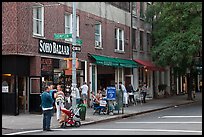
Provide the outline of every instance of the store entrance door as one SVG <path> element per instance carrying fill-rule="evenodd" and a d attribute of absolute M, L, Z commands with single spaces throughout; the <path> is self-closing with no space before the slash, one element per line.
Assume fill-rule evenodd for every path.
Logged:
<path fill-rule="evenodd" d="M 27 97 L 26 90 L 27 92 L 26 85 L 26 77 L 20 76 L 18 78 L 18 103 L 19 113 L 25 113 L 27 110 L 26 111 L 27 107 L 26 107 L 28 103 L 27 101 Z"/>

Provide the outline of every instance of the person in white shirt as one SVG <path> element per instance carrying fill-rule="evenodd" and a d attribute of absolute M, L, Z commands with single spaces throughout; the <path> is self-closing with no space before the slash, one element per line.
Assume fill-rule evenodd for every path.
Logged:
<path fill-rule="evenodd" d="M 81 92 L 81 93 L 84 104 L 87 104 L 88 88 L 87 83 L 85 81 L 81 87 L 80 86 Z"/>
<path fill-rule="evenodd" d="M 119 89 L 121 89 L 123 93 L 123 102 L 124 106 L 128 107 L 128 96 L 127 91 L 125 87 L 122 83 L 123 82 L 119 82 Z"/>
<path fill-rule="evenodd" d="M 81 100 L 79 89 L 76 87 L 74 90 L 72 86 L 71 89 L 72 91 L 75 90 L 76 98 L 76 104 L 80 104 L 80 98 Z M 74 92 L 72 92 L 72 93 L 73 93 Z"/>

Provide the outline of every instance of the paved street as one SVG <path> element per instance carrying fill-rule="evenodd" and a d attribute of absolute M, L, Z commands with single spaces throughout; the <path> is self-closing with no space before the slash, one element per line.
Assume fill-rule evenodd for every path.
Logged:
<path fill-rule="evenodd" d="M 146 127 L 147 124 L 150 129 L 152 129 L 152 127 L 160 129 L 171 130 L 175 129 L 172 125 L 173 123 L 165 123 L 172 126 L 163 126 L 164 123 L 159 123 L 155 123 L 156 122 L 187 122 L 187 118 L 179 118 L 180 121 L 178 121 L 178 118 L 163 118 L 159 119 L 158 117 L 171 116 L 202 116 L 201 109 L 202 111 L 201 103 L 195 102 L 192 105 L 192 101 L 186 100 L 186 95 L 179 96 L 175 96 L 167 98 L 150 100 L 145 104 L 133 106 L 124 109 L 124 114 L 109 116 L 111 115 L 93 115 L 93 111 L 90 107 L 87 111 L 86 121 L 82 121 L 82 126 L 78 128 L 73 128 L 69 127 L 65 129 L 61 129 L 57 127 L 56 121 L 54 116 L 52 122 L 52 130 L 56 130 L 51 133 L 42 132 L 41 126 L 42 126 L 42 115 L 27 114 L 16 116 L 7 116 L 3 115 L 2 120 L 2 134 L 21 134 L 19 131 L 22 131 L 22 134 L 66 134 L 68 132 L 63 130 L 69 130 L 69 134 L 71 134 L 70 130 L 75 134 L 73 130 L 77 130 L 77 133 L 81 134 L 85 134 L 94 133 L 93 131 L 96 129 L 101 129 L 101 133 L 104 129 L 105 131 L 104 126 L 105 128 L 112 131 L 106 132 L 107 134 L 112 132 L 118 134 L 120 132 L 115 132 L 116 131 L 122 128 L 126 128 L 129 130 L 128 125 L 132 127 L 137 127 L 133 130 L 136 131 L 142 128 Z M 200 134 L 201 128 L 200 123 L 202 118 L 198 117 L 192 117 L 190 121 L 188 118 L 188 122 L 197 122 L 199 123 L 183 123 L 183 125 L 189 124 L 194 126 L 196 125 L 195 129 L 191 128 L 192 132 L 188 132 L 193 134 L 196 133 Z M 134 119 L 126 120 L 124 119 L 120 121 L 121 118 L 127 117 L 133 115 L 137 115 Z M 203 99 L 201 98 L 202 94 L 201 93 L 197 93 L 196 97 L 196 101 L 200 101 Z M 182 129 L 184 134 L 186 133 L 184 126 L 182 126 L 176 130 Z M 137 134 L 132 131 L 125 131 L 131 134 Z M 158 110 L 163 110 L 164 111 L 158 111 L 157 113 L 153 113 L 153 111 Z M 134 122 L 130 124 L 124 123 L 119 122 L 130 122 Z M 173 131 L 174 134 L 177 134 L 179 132 Z M 98 124 L 90 125 L 87 124 L 97 123 Z M 106 122 L 98 123 L 105 120 Z M 135 122 L 143 122 L 142 123 L 134 123 Z M 136 133 L 141 134 L 141 131 Z M 106 125 L 110 120 L 111 122 Z M 114 120 L 120 120 L 118 121 L 112 121 Z M 156 124 L 157 126 L 153 125 L 151 124 Z M 114 126 L 114 132 L 112 130 Z M 187 130 L 191 130 L 188 128 L 187 126 Z M 96 132 L 100 134 L 100 131 Z M 150 131 L 148 134 L 152 134 Z M 144 115 L 139 115 L 140 114 L 146 114 Z M 153 122 L 153 123 L 148 123 L 149 122 Z M 175 123 L 176 125 L 179 123 Z M 84 131 L 86 128 L 86 132 Z M 183 104 L 190 104 L 186 105 Z"/>

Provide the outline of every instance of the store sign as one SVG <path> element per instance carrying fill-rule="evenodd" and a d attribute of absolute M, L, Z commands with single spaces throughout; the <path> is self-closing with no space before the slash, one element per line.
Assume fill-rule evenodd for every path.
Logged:
<path fill-rule="evenodd" d="M 2 86 L 2 92 L 4 92 L 8 93 L 9 91 L 9 87 L 7 86 Z"/>
<path fill-rule="evenodd" d="M 67 43 L 52 41 L 51 40 L 39 39 L 39 53 L 51 54 L 56 55 L 64 55 L 62 56 L 66 55 L 66 57 L 69 57 L 70 55 L 70 45 Z"/>
<path fill-rule="evenodd" d="M 116 100 L 116 88 L 114 87 L 107 87 L 107 100 Z"/>

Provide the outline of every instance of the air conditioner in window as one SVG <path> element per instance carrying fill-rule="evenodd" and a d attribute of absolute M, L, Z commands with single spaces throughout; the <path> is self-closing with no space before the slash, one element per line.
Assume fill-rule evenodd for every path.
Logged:
<path fill-rule="evenodd" d="M 100 46 L 100 42 L 99 41 L 95 41 L 95 46 L 98 46 L 96 47 Z"/>

